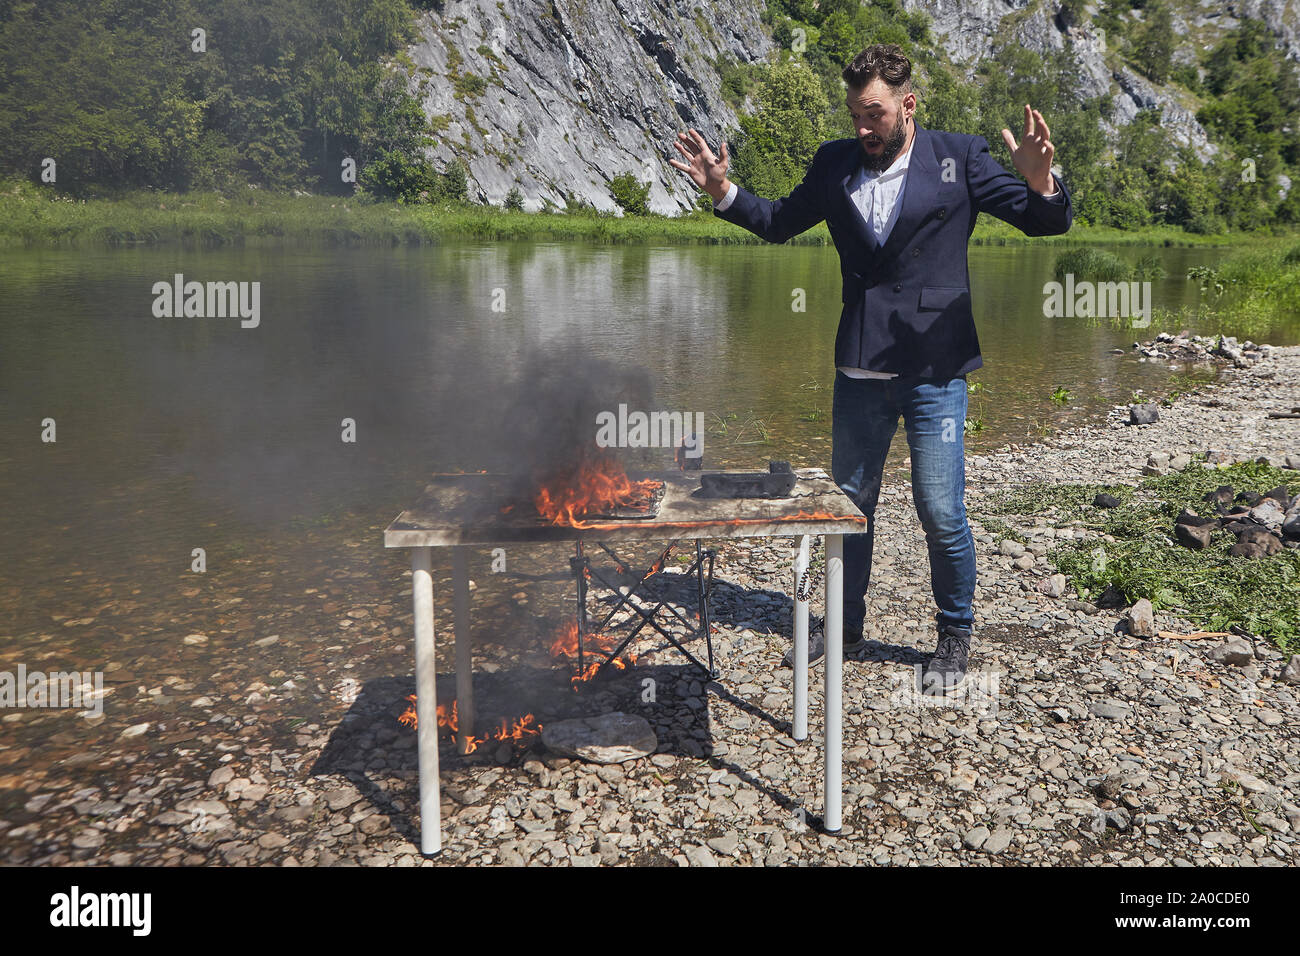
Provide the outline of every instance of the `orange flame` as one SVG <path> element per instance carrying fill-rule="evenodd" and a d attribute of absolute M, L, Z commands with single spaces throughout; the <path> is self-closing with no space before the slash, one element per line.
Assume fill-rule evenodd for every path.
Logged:
<path fill-rule="evenodd" d="M 504 717 L 500 718 L 500 726 L 481 736 L 467 735 L 465 739 L 465 754 L 476 752 L 480 744 L 487 742 L 508 742 L 516 745 L 529 742 L 541 734 L 542 726 L 531 712 L 511 721 Z M 441 704 L 436 708 L 437 720 L 440 735 L 455 737 L 458 732 L 458 710 L 456 701 L 452 700 L 451 705 Z M 411 703 L 398 720 L 403 725 L 418 729 L 418 718 L 415 707 L 416 695 L 408 695 L 405 699 Z"/>
<path fill-rule="evenodd" d="M 651 567 L 646 573 L 641 580 L 644 581 L 663 570 L 664 562 L 664 558 L 661 556 Z"/>
<path fill-rule="evenodd" d="M 571 684 L 576 690 L 579 685 L 592 679 L 599 670 L 604 658 L 617 644 L 617 639 L 600 633 L 587 633 L 583 647 L 584 655 L 591 655 L 594 659 L 585 665 L 584 670 L 571 676 Z M 552 657 L 562 657 L 571 660 L 577 658 L 578 646 L 578 628 L 576 620 L 571 620 L 562 625 L 551 644 L 550 651 Z M 625 651 L 625 658 L 616 656 L 611 663 L 619 670 L 625 670 L 636 663 L 638 655 Z"/>
<path fill-rule="evenodd" d="M 603 512 L 615 507 L 648 510 L 652 499 L 664 482 L 652 479 L 634 481 L 628 478 L 622 466 L 610 456 L 589 451 L 573 466 L 543 481 L 534 501 L 537 513 L 551 524 L 586 528 L 581 516 L 593 512 Z"/>

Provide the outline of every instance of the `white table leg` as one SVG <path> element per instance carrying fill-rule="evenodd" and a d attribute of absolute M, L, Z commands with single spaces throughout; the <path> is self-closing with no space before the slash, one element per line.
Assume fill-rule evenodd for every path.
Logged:
<path fill-rule="evenodd" d="M 800 537 L 800 545 L 794 561 L 795 592 L 794 601 L 794 635 L 793 726 L 792 737 L 799 742 L 808 738 L 807 704 L 808 682 L 808 658 L 809 602 L 799 597 L 799 588 L 808 569 L 810 558 L 810 537 L 805 535 Z"/>
<path fill-rule="evenodd" d="M 828 533 L 825 537 L 825 598 L 824 635 L 825 646 L 824 669 L 825 750 L 824 755 L 824 827 L 827 832 L 836 833 L 841 830 L 842 780 L 842 659 L 843 535 Z"/>
<path fill-rule="evenodd" d="M 457 737 L 458 752 L 463 756 L 466 752 L 467 742 L 475 727 L 475 708 L 473 688 L 472 653 L 472 643 L 469 612 L 469 583 L 466 564 L 466 550 L 462 545 L 452 548 L 453 590 L 453 608 L 455 639 L 458 732 Z"/>
<path fill-rule="evenodd" d="M 418 721 L 417 740 L 421 825 L 421 851 L 427 856 L 439 853 L 441 849 L 440 794 L 439 775 L 433 592 L 431 570 L 431 547 L 416 547 L 412 555 L 413 602 L 415 629 L 416 708 Z"/>

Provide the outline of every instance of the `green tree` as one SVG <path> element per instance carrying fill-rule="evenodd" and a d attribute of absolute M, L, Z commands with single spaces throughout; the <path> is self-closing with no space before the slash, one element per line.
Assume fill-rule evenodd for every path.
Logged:
<path fill-rule="evenodd" d="M 81 195 L 140 185 L 169 189 L 228 188 L 247 181 L 279 189 L 297 187 L 347 193 L 341 163 L 350 156 L 363 168 L 372 159 L 402 157 L 400 166 L 419 166 L 426 129 L 422 109 L 408 88 L 407 68 L 396 63 L 413 33 L 412 9 L 402 0 L 39 0 L 5 0 L 0 5 L 0 137 L 5 143 L 0 172 L 36 177 L 44 156 L 57 161 L 60 187 Z M 205 30 L 205 48 L 195 50 L 192 29 Z"/>
<path fill-rule="evenodd" d="M 1197 113 L 1197 118 L 1226 149 L 1217 165 L 1220 190 L 1217 210 L 1233 228 L 1254 228 L 1269 221 L 1279 213 L 1278 176 L 1283 173 L 1295 180 L 1300 173 L 1300 138 L 1294 131 L 1300 127 L 1300 70 L 1288 59 L 1265 25 L 1249 18 L 1217 44 L 1206 57 L 1204 87 L 1211 96 Z"/>
<path fill-rule="evenodd" d="M 953 71 L 935 58 L 931 58 L 923 83 L 918 83 L 918 102 L 917 121 L 923 128 L 976 135 L 985 133 L 980 125 L 979 104 L 980 100 L 979 91 L 975 86 L 954 75 Z"/>
<path fill-rule="evenodd" d="M 756 96 L 758 104 L 756 113 L 740 117 L 740 132 L 735 138 L 730 175 L 755 194 L 775 198 L 787 195 L 801 181 L 816 150 L 827 138 L 826 118 L 828 103 L 820 81 L 810 68 L 798 62 L 791 61 L 772 67 L 759 86 Z"/>
<path fill-rule="evenodd" d="M 1145 7 L 1145 19 L 1134 40 L 1132 51 L 1133 61 L 1139 70 L 1155 83 L 1163 83 L 1169 78 L 1172 68 L 1172 59 L 1177 37 L 1174 31 L 1171 12 L 1164 0 L 1151 0 Z"/>
<path fill-rule="evenodd" d="M 991 155 L 1009 170 L 1015 167 L 999 132 L 1005 126 L 1018 138 L 1023 125 L 1023 105 L 1030 102 L 1047 120 L 1056 149 L 1054 162 L 1061 167 L 1063 180 L 1071 192 L 1080 223 L 1098 224 L 1107 221 L 1109 204 L 1099 197 L 1110 171 L 1105 162 L 1106 144 L 1099 127 L 1108 102 L 1100 96 L 1080 103 L 1072 88 L 1077 69 L 1065 53 L 1057 52 L 1043 57 L 1013 42 L 996 46 L 991 57 L 981 63 L 976 74 L 984 81 L 980 90 L 979 133 L 989 141 Z"/>

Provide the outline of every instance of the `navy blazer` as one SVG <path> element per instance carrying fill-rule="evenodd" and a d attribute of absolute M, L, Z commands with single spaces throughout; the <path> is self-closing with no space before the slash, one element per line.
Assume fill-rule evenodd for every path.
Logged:
<path fill-rule="evenodd" d="M 1056 176 L 1058 192 L 1048 200 L 994 160 L 984 137 L 927 130 L 916 126 L 901 204 L 886 242 L 879 246 L 848 190 L 863 151 L 856 137 L 823 142 L 802 181 L 784 200 L 766 200 L 740 187 L 730 207 L 714 214 L 773 243 L 781 243 L 825 220 L 841 260 L 843 306 L 835 346 L 835 365 L 921 377 L 956 378 L 983 366 L 971 306 L 967 245 L 978 212 L 986 212 L 1013 225 L 1029 236 L 1065 234 L 1073 220 L 1069 194 Z"/>

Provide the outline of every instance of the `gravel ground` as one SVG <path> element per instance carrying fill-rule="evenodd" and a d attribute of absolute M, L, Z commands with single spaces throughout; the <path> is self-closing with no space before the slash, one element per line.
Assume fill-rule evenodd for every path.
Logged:
<path fill-rule="evenodd" d="M 1060 530 L 1024 523 L 1031 542 L 1023 554 L 1000 554 L 992 535 L 973 520 L 979 566 L 972 671 L 977 693 L 941 706 L 920 706 L 909 693 L 913 665 L 933 648 L 933 604 L 922 532 L 906 485 L 886 487 L 881 495 L 867 634 L 876 643 L 844 672 L 844 833 L 832 838 L 815 830 L 821 790 L 821 669 L 810 679 L 810 741 L 796 744 L 789 736 L 790 672 L 777 667 L 789 635 L 791 538 L 719 547 L 715 645 L 721 681 L 706 684 L 675 655 L 645 642 L 636 668 L 573 693 L 562 666 L 492 642 L 476 647 L 479 714 L 534 712 L 547 719 L 619 709 L 644 715 L 658 734 L 660 753 L 618 766 L 597 766 L 546 754 L 540 746 L 487 745 L 466 758 L 443 749 L 444 853 L 433 862 L 419 856 L 414 734 L 395 720 L 411 691 L 409 573 L 366 571 L 365 559 L 330 580 L 373 597 L 350 608 L 328 605 L 335 632 L 302 639 L 277 634 L 201 681 L 185 674 L 183 661 L 217 636 L 179 635 L 171 673 L 155 688 L 136 664 L 110 663 L 108 714 L 40 741 L 0 747 L 0 862 L 25 864 L 432 865 L 475 863 L 582 865 L 1026 864 L 1280 866 L 1296 864 L 1300 842 L 1300 752 L 1297 689 L 1280 678 L 1284 655 L 1261 642 L 1244 665 L 1221 664 L 1208 656 L 1213 641 L 1142 640 L 1128 635 L 1121 612 L 1038 591 L 1051 570 L 1042 557 Z M 968 461 L 968 508 L 988 492 L 1033 477 L 1135 484 L 1150 453 L 1225 451 L 1237 459 L 1300 453 L 1300 420 L 1268 420 L 1265 412 L 1300 405 L 1300 347 L 1274 350 L 1162 410 L 1159 423 L 1127 427 L 1127 408 L 1114 410 L 1106 422 Z M 455 693 L 446 616 L 440 618 L 440 701 Z M 270 649 L 298 670 L 260 668 L 257 655 Z M 1156 627 L 1186 633 L 1194 626 L 1159 612 Z M 683 579 L 666 572 L 656 589 L 672 598 Z M 254 588 L 249 605 L 267 601 L 268 584 Z M 523 621 L 528 591 L 514 595 Z"/>

